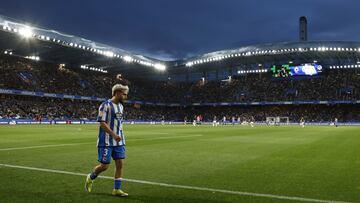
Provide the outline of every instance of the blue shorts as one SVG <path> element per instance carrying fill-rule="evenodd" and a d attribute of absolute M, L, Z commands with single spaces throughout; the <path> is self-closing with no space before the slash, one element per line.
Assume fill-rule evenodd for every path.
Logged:
<path fill-rule="evenodd" d="M 111 156 L 114 160 L 119 159 L 125 159 L 125 146 L 116 146 L 112 147 L 98 147 L 98 161 L 101 163 L 106 164 L 110 164 L 111 160 Z"/>

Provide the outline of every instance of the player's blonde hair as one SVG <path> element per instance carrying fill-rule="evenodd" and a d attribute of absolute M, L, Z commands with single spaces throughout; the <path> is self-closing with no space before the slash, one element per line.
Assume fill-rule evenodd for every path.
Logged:
<path fill-rule="evenodd" d="M 116 84 L 112 87 L 112 96 L 114 96 L 115 92 L 119 90 L 123 91 L 124 93 L 128 94 L 129 90 L 129 89 L 128 85 Z"/>

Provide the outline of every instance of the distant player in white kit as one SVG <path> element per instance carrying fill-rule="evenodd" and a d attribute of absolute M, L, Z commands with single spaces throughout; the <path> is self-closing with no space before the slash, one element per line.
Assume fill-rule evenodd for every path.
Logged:
<path fill-rule="evenodd" d="M 217 117 L 215 115 L 213 119 L 213 124 L 211 125 L 215 126 L 218 126 Z"/>
<path fill-rule="evenodd" d="M 334 123 L 335 127 L 338 127 L 338 120 L 339 119 L 335 118 Z"/>
<path fill-rule="evenodd" d="M 303 129 L 305 126 L 305 121 L 303 117 L 301 117 L 300 121 L 300 125 Z"/>
<path fill-rule="evenodd" d="M 254 127 L 255 118 L 252 116 L 251 115 L 250 122 L 251 127 Z"/>

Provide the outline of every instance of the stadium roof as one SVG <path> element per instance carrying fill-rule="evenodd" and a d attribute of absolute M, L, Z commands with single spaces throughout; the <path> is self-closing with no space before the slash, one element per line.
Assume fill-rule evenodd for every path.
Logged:
<path fill-rule="evenodd" d="M 0 50 L 5 53 L 10 53 L 22 57 L 31 57 L 46 61 L 68 65 L 72 67 L 95 68 L 99 70 L 118 72 L 137 75 L 140 73 L 145 77 L 150 77 L 156 73 L 171 74 L 182 73 L 186 71 L 197 71 L 226 68 L 236 66 L 245 66 L 253 64 L 264 64 L 279 61 L 301 60 L 310 62 L 314 60 L 333 59 L 355 61 L 359 61 L 360 55 L 360 42 L 342 42 L 338 41 L 308 42 L 288 42 L 246 46 L 238 48 L 213 52 L 194 57 L 167 62 L 133 53 L 122 49 L 113 47 L 79 37 L 44 28 L 37 27 L 8 18 L 0 15 Z"/>

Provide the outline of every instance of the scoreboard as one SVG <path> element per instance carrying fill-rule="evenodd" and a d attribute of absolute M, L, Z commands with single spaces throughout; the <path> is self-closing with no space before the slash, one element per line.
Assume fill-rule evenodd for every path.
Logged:
<path fill-rule="evenodd" d="M 287 64 L 279 65 L 273 65 L 271 68 L 271 72 L 274 78 L 275 77 L 284 77 L 303 76 L 310 76 L 317 75 L 322 72 L 322 66 L 318 64 L 314 64 L 309 63 L 305 64 L 297 65 L 295 66 Z"/>

